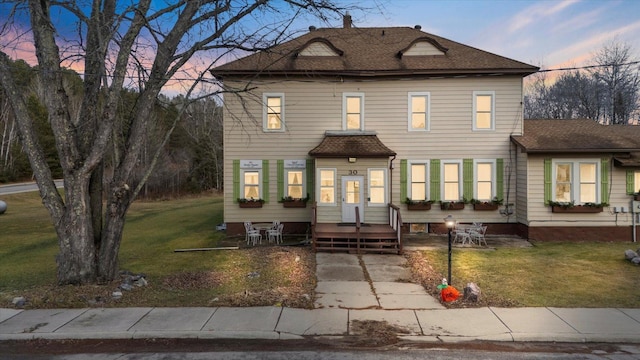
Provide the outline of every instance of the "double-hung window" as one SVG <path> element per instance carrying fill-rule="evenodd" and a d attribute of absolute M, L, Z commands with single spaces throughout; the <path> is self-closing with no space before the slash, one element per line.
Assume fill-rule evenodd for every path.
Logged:
<path fill-rule="evenodd" d="M 320 194 L 318 201 L 319 205 L 336 205 L 336 169 L 331 169 L 321 168 L 317 170 L 317 172 L 319 181 L 318 184 L 319 189 L 318 193 Z"/>
<path fill-rule="evenodd" d="M 639 193 L 640 193 L 640 170 L 636 170 L 634 173 L 634 178 L 633 182 L 634 186 L 633 187 L 632 192 Z"/>
<path fill-rule="evenodd" d="M 307 193 L 305 187 L 306 181 L 305 177 L 306 171 L 306 160 L 285 160 L 284 163 L 285 196 L 295 199 L 301 199 L 306 198 Z"/>
<path fill-rule="evenodd" d="M 473 130 L 495 130 L 495 91 L 473 91 Z"/>
<path fill-rule="evenodd" d="M 481 201 L 491 201 L 496 195 L 496 164 L 495 160 L 474 160 L 474 173 L 475 177 L 474 182 L 474 198 Z"/>
<path fill-rule="evenodd" d="M 408 122 L 408 127 L 409 131 L 430 131 L 430 92 L 409 92 L 408 97 L 409 109 L 408 113 L 409 117 Z"/>
<path fill-rule="evenodd" d="M 386 169 L 368 169 L 369 189 L 369 205 L 386 205 L 387 203 L 386 196 L 387 192 L 386 183 Z"/>
<path fill-rule="evenodd" d="M 410 184 L 408 197 L 412 200 L 417 201 L 421 201 L 428 200 L 428 185 L 429 187 L 428 178 L 428 162 L 424 161 L 425 162 L 411 162 L 409 165 L 409 182 Z"/>
<path fill-rule="evenodd" d="M 599 187 L 600 181 L 599 177 L 600 171 L 600 164 L 599 160 L 590 160 L 589 159 L 572 161 L 564 160 L 553 161 L 553 190 L 552 201 L 559 202 L 573 202 L 577 204 L 592 203 L 599 203 L 600 196 Z"/>
<path fill-rule="evenodd" d="M 284 131 L 284 101 L 285 97 L 283 93 L 265 93 L 263 96 L 263 130 L 269 132 L 275 132 Z"/>
<path fill-rule="evenodd" d="M 241 160 L 239 163 L 239 173 L 240 177 L 239 197 L 249 200 L 263 199 L 262 179 L 263 163 L 261 160 Z"/>
<path fill-rule="evenodd" d="M 443 160 L 442 163 L 443 185 L 443 196 L 442 201 L 458 201 L 462 199 L 462 165 L 460 161 L 453 161 Z"/>
<path fill-rule="evenodd" d="M 343 130 L 364 130 L 364 93 L 343 93 Z"/>

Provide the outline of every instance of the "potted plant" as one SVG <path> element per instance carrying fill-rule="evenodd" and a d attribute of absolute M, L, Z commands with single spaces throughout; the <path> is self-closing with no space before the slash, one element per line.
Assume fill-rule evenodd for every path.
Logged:
<path fill-rule="evenodd" d="M 634 200 L 636 201 L 640 201 L 640 188 L 637 192 L 633 193 Z"/>
<path fill-rule="evenodd" d="M 461 200 L 463 201 L 441 201 L 440 206 L 441 204 L 441 210 L 460 210 L 464 209 L 465 205 L 465 201 Z"/>
<path fill-rule="evenodd" d="M 482 201 L 474 199 L 471 200 L 471 204 L 473 204 L 474 210 L 485 211 L 497 210 L 499 206 L 503 204 L 503 200 L 496 197 L 489 201 Z"/>
<path fill-rule="evenodd" d="M 290 196 L 286 196 L 282 198 L 280 202 L 283 204 L 283 207 L 288 208 L 305 208 L 308 201 L 310 197 L 308 193 L 305 198 L 294 198 Z"/>
<path fill-rule="evenodd" d="M 609 205 L 606 203 L 592 203 L 588 202 L 581 205 L 575 205 L 574 201 L 568 202 L 558 202 L 550 201 L 548 206 L 551 206 L 553 213 L 597 213 L 602 212 L 604 207 Z"/>
<path fill-rule="evenodd" d="M 263 204 L 265 201 L 262 199 L 256 199 L 252 198 L 248 199 L 244 198 L 238 198 L 237 201 L 239 205 L 240 208 L 261 208 Z"/>
<path fill-rule="evenodd" d="M 406 199 L 407 209 L 410 210 L 430 210 L 431 208 L 431 204 L 434 202 L 431 200 L 413 200 L 407 197 Z"/>

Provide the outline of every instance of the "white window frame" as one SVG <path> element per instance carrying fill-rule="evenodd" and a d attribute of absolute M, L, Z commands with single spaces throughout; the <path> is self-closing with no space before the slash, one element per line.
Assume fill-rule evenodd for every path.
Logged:
<path fill-rule="evenodd" d="M 367 168 L 368 182 L 368 189 L 367 187 L 368 195 L 367 200 L 368 206 L 375 207 L 382 207 L 388 205 L 388 174 L 386 168 Z M 376 188 L 383 188 L 384 195 L 384 199 L 382 203 L 375 203 L 371 202 L 371 191 L 372 187 L 371 180 L 371 171 L 383 171 L 383 177 L 384 185 L 380 187 L 381 186 L 376 186 Z"/>
<path fill-rule="evenodd" d="M 262 169 L 241 169 L 240 172 L 240 184 L 241 198 L 245 198 L 245 175 L 246 173 L 257 172 L 258 174 L 258 199 L 254 199 L 256 200 L 264 198 L 263 197 L 263 191 L 262 186 L 263 180 L 262 173 Z"/>
<path fill-rule="evenodd" d="M 459 201 L 463 200 L 463 164 L 462 160 L 441 160 L 441 191 L 442 201 Z M 459 199 L 445 199 L 446 194 L 445 189 L 445 164 L 458 164 L 458 187 Z"/>
<path fill-rule="evenodd" d="M 495 101 L 496 97 L 495 95 L 495 91 L 473 91 L 472 105 L 473 109 L 472 118 L 472 123 L 473 131 L 495 131 L 495 112 L 496 114 Z M 479 96 L 491 96 L 491 113 L 490 120 L 491 124 L 490 128 L 478 128 L 477 125 L 477 98 Z"/>
<path fill-rule="evenodd" d="M 431 98 L 430 96 L 430 92 L 408 92 L 408 131 L 418 131 L 416 132 L 424 131 L 422 132 L 430 131 L 430 114 L 431 106 L 430 102 Z M 425 97 L 426 99 L 425 127 L 426 128 L 414 128 L 412 124 L 413 124 L 413 101 L 412 101 L 414 97 Z"/>
<path fill-rule="evenodd" d="M 263 93 L 263 132 L 285 132 L 285 93 Z M 281 105 L 280 106 L 280 125 L 281 125 L 279 129 L 268 129 L 268 113 L 269 115 L 268 100 L 269 98 L 280 98 Z"/>
<path fill-rule="evenodd" d="M 634 173 L 634 187 L 633 192 L 635 193 L 640 192 L 640 170 L 635 170 Z"/>
<path fill-rule="evenodd" d="M 571 187 L 570 191 L 571 197 L 569 201 L 573 201 L 575 205 L 581 205 L 585 203 L 579 201 L 580 197 L 580 186 L 581 182 L 580 177 L 580 164 L 591 164 L 595 165 L 595 203 L 601 203 L 601 159 L 596 159 L 587 158 L 583 159 L 552 159 L 552 195 L 551 200 L 555 202 L 556 201 L 556 194 L 557 164 L 571 164 Z"/>
<path fill-rule="evenodd" d="M 474 194 L 474 199 L 482 201 L 489 201 L 493 199 L 496 195 L 497 189 L 497 167 L 495 159 L 474 159 L 474 169 L 473 173 L 474 179 L 473 178 Z M 478 191 L 478 173 L 478 164 L 491 164 L 491 196 L 489 199 L 479 198 Z"/>
<path fill-rule="evenodd" d="M 364 129 L 364 119 L 365 117 L 364 110 L 365 94 L 360 92 L 343 92 L 342 107 L 343 107 L 342 114 L 342 122 L 343 130 L 347 130 L 356 131 L 358 130 L 363 131 Z M 347 129 L 347 98 L 356 98 L 360 98 L 360 129 Z"/>
<path fill-rule="evenodd" d="M 425 169 L 425 200 L 430 200 L 430 176 L 429 178 L 430 165 L 428 160 L 411 160 L 407 162 L 407 197 L 412 200 L 418 200 L 413 198 L 413 194 L 412 193 L 413 189 L 412 172 L 412 165 L 424 165 Z"/>
<path fill-rule="evenodd" d="M 284 187 L 285 196 L 290 196 L 288 191 L 290 186 L 289 181 L 289 173 L 292 172 L 299 172 L 301 173 L 301 177 L 302 197 L 300 198 L 306 198 L 307 196 L 306 183 L 306 171 L 305 169 L 295 168 L 285 168 L 284 171 L 284 183 L 285 189 Z M 293 185 L 298 185 L 296 184 L 290 184 Z"/>
<path fill-rule="evenodd" d="M 337 192 L 338 187 L 337 186 L 337 168 L 317 168 L 316 173 L 317 185 L 316 183 L 317 205 L 320 206 L 336 206 L 338 199 L 339 195 Z M 333 181 L 334 197 L 333 202 L 328 203 L 326 202 L 322 202 L 321 195 L 321 189 L 323 188 L 322 184 L 321 171 L 333 171 Z"/>

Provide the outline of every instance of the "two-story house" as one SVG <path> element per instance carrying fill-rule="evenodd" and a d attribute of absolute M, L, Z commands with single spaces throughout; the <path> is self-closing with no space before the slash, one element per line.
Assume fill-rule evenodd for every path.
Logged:
<path fill-rule="evenodd" d="M 521 216 L 518 201 L 527 196 L 527 171 L 517 171 L 519 147 L 513 140 L 523 136 L 523 78 L 537 71 L 537 67 L 487 52 L 421 31 L 420 27 L 354 28 L 348 15 L 342 28 L 310 28 L 308 33 L 270 49 L 224 64 L 211 71 L 224 85 L 224 153 L 225 179 L 224 214 L 228 234 L 243 234 L 243 221 L 266 222 L 277 220 L 285 223 L 285 232 L 304 233 L 311 224 L 351 225 L 357 220 L 370 225 L 389 224 L 391 215 L 396 210 L 401 214 L 403 231 L 446 232 L 443 218 L 451 213 L 459 222 L 481 222 L 489 225 L 489 233 L 527 234 L 526 210 Z M 288 207 L 284 198 L 308 198 L 307 207 Z M 472 202 L 490 202 L 494 199 L 501 205 L 482 210 Z M 431 201 L 430 209 L 413 210 L 415 203 Z"/>

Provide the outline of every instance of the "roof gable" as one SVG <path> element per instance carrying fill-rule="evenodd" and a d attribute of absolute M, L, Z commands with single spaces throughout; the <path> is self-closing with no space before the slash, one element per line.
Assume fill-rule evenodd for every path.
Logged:
<path fill-rule="evenodd" d="M 445 55 L 448 50 L 433 39 L 428 37 L 423 37 L 415 40 L 405 49 L 401 50 L 398 54 L 399 57 L 406 56 L 416 56 L 441 55 Z"/>
<path fill-rule="evenodd" d="M 344 52 L 335 47 L 334 45 L 325 39 L 317 38 L 313 39 L 303 46 L 296 56 L 342 56 Z"/>

